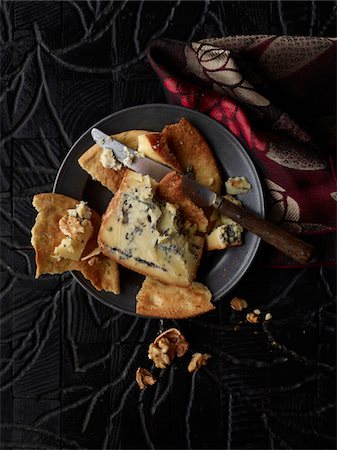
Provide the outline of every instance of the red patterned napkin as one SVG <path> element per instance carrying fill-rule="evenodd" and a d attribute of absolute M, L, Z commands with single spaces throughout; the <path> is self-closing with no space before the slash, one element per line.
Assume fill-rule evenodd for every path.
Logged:
<path fill-rule="evenodd" d="M 154 40 L 148 48 L 148 57 L 152 66 L 161 79 L 169 102 L 198 110 L 210 116 L 224 125 L 241 140 L 250 153 L 264 178 L 268 192 L 268 218 L 273 222 L 292 232 L 320 236 L 318 262 L 332 262 L 335 258 L 335 252 L 331 250 L 331 233 L 336 232 L 336 208 L 337 194 L 334 152 L 336 141 L 336 39 L 308 37 L 262 36 L 236 36 L 189 43 L 170 40 Z M 273 253 L 272 260 L 274 266 L 289 264 L 279 253 Z M 330 246 L 330 252 L 322 251 L 325 245 Z"/>

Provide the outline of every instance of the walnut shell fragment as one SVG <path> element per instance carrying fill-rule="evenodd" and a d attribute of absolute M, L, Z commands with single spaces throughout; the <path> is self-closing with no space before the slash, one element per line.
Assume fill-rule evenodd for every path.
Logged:
<path fill-rule="evenodd" d="M 153 360 L 154 363 L 157 368 L 164 369 L 170 364 L 175 356 L 181 357 L 188 351 L 189 345 L 185 338 L 177 328 L 172 328 L 165 331 L 159 335 L 149 347 L 148 354 L 149 359 Z"/>
<path fill-rule="evenodd" d="M 150 385 L 154 385 L 157 381 L 153 374 L 151 372 L 144 368 L 139 367 L 136 372 L 136 381 L 138 385 L 141 390 L 145 389 L 146 387 Z"/>
<path fill-rule="evenodd" d="M 235 297 L 231 300 L 230 304 L 231 308 L 235 310 L 236 311 L 242 311 L 242 310 L 247 308 L 248 306 L 246 300 L 238 298 L 239 297 Z"/>
<path fill-rule="evenodd" d="M 198 371 L 201 367 L 206 365 L 209 358 L 211 358 L 211 355 L 206 353 L 202 354 L 197 352 L 192 355 L 192 358 L 188 366 L 188 371 L 192 373 Z"/>

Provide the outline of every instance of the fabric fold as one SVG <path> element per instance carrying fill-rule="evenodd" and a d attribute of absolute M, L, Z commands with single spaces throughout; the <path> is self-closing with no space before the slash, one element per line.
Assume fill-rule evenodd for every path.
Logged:
<path fill-rule="evenodd" d="M 152 41 L 148 48 L 148 59 L 161 80 L 169 103 L 175 104 L 198 110 L 223 124 L 244 144 L 258 167 L 268 193 L 268 218 L 277 225 L 297 234 L 325 234 L 336 232 L 336 179 L 334 157 L 336 138 L 336 40 L 327 38 L 272 36 L 235 36 L 188 43 L 165 39 Z"/>

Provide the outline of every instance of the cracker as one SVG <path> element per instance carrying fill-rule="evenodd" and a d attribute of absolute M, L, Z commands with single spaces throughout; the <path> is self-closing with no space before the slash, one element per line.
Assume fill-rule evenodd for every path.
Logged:
<path fill-rule="evenodd" d="M 179 210 L 184 219 L 196 224 L 200 232 L 204 233 L 207 231 L 208 221 L 202 209 L 196 206 L 189 197 L 186 196 L 183 192 L 182 181 L 182 177 L 175 172 L 171 172 L 164 177 L 159 183 L 157 189 L 156 194 L 160 199 L 179 205 Z"/>
<path fill-rule="evenodd" d="M 138 151 L 145 156 L 161 163 L 181 173 L 181 167 L 176 158 L 170 150 L 167 144 L 166 137 L 161 133 L 149 133 L 138 136 Z"/>
<path fill-rule="evenodd" d="M 81 167 L 95 180 L 100 182 L 104 186 L 114 193 L 118 188 L 126 170 L 125 166 L 119 170 L 115 170 L 111 168 L 106 168 L 101 164 L 100 159 L 102 153 L 102 149 L 99 145 L 95 144 L 80 157 L 78 161 Z"/>
<path fill-rule="evenodd" d="M 164 128 L 162 133 L 166 137 L 168 145 L 172 153 L 174 154 L 183 170 L 193 176 L 196 181 L 212 190 L 218 194 L 221 192 L 221 174 L 216 160 L 206 141 L 199 131 L 194 127 L 183 117 L 179 123 L 168 125 Z"/>
<path fill-rule="evenodd" d="M 113 260 L 101 254 L 87 261 L 81 261 L 81 265 L 80 270 L 84 277 L 89 280 L 94 287 L 99 291 L 103 290 L 108 292 L 112 292 L 115 294 L 120 294 L 120 284 L 118 264 Z M 93 264 L 91 265 L 92 260 L 95 260 Z"/>
<path fill-rule="evenodd" d="M 97 285 L 97 289 L 102 285 L 101 289 L 106 289 L 103 286 L 109 287 L 111 291 L 117 294 L 120 292 L 119 283 L 119 274 L 117 264 L 113 261 L 104 262 L 103 259 L 108 259 L 100 254 L 98 258 L 102 259 L 102 263 L 95 268 L 88 265 L 88 261 L 75 261 L 63 259 L 59 261 L 52 257 L 55 248 L 65 236 L 59 229 L 59 221 L 67 212 L 67 210 L 75 208 L 79 201 L 60 194 L 48 193 L 36 194 L 33 199 L 33 205 L 38 212 L 35 223 L 32 229 L 32 235 L 31 242 L 35 250 L 36 268 L 36 279 L 43 274 L 59 274 L 68 271 L 75 270 L 84 271 L 83 275 L 92 282 Z M 93 236 L 89 239 L 81 257 L 85 257 L 97 247 L 97 234 L 100 226 L 101 218 L 95 211 L 91 209 L 92 213 L 91 221 L 94 228 Z M 105 275 L 102 271 L 108 268 L 111 280 L 107 283 L 99 280 L 105 280 Z"/>
<path fill-rule="evenodd" d="M 102 152 L 102 148 L 96 144 L 91 147 L 80 157 L 78 161 L 81 167 L 95 180 L 99 181 L 104 186 L 114 193 L 117 191 L 120 184 L 127 169 L 124 167 L 118 171 L 110 168 L 106 168 L 101 164 L 100 159 Z M 130 130 L 111 136 L 129 148 L 138 149 L 138 136 L 142 134 L 148 133 L 148 131 L 142 130 Z"/>
<path fill-rule="evenodd" d="M 194 282 L 189 286 L 185 288 L 165 284 L 150 277 L 146 277 L 136 298 L 136 313 L 147 316 L 154 317 L 177 319 L 185 319 L 200 315 L 215 309 L 214 305 L 211 302 L 212 295 L 208 288 L 200 283 Z"/>

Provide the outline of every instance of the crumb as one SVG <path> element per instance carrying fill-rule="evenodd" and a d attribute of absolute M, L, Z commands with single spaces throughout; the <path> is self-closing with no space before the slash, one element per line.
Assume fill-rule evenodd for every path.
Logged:
<path fill-rule="evenodd" d="M 255 323 L 254 324 L 258 323 L 259 319 L 259 316 L 253 312 L 254 313 L 248 313 L 246 316 L 247 321 L 251 323 Z"/>

